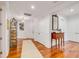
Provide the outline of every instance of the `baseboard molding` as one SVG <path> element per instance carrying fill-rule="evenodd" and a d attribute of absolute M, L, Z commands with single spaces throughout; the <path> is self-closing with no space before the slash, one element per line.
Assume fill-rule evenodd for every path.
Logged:
<path fill-rule="evenodd" d="M 79 42 L 70 40 L 68 40 L 69 42 L 78 43 L 79 43 Z"/>

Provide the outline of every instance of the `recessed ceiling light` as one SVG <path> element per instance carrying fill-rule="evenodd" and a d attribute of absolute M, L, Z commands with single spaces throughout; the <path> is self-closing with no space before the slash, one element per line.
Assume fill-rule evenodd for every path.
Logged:
<path fill-rule="evenodd" d="M 33 9 L 35 9 L 35 6 L 33 5 L 30 7 Z"/>
<path fill-rule="evenodd" d="M 70 9 L 70 12 L 73 12 L 74 10 L 75 9 Z"/>

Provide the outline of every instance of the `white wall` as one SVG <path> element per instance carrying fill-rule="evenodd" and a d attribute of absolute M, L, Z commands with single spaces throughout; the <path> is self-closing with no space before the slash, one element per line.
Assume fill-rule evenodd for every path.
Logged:
<path fill-rule="evenodd" d="M 77 14 L 72 16 L 71 16 L 67 18 L 67 31 L 68 35 L 67 33 L 68 39 L 68 40 L 72 40 L 73 41 L 79 42 L 79 25 L 78 27 L 79 23 L 79 14 Z"/>
<path fill-rule="evenodd" d="M 52 17 L 48 16 L 43 19 L 42 20 L 39 25 L 39 34 L 40 32 L 39 37 L 40 40 L 39 41 L 43 43 L 46 47 L 50 48 L 51 46 L 51 41 L 50 28 L 50 22 L 51 18 Z"/>
<path fill-rule="evenodd" d="M 17 38 L 33 38 L 33 32 L 32 34 L 33 28 L 33 24 L 32 20 L 24 20 L 24 31 L 20 30 L 19 27 L 19 23 L 22 23 L 20 22 L 22 21 L 18 22 L 17 34 Z"/>
<path fill-rule="evenodd" d="M 7 16 L 8 16 L 6 3 L 4 2 L 1 7 L 2 9 L 1 15 L 2 25 L 2 39 L 1 43 L 2 47 L 1 45 L 2 53 L 2 57 L 7 57 L 9 50 L 9 33 L 7 29 Z"/>
<path fill-rule="evenodd" d="M 25 31 L 26 29 L 25 34 L 28 39 L 29 38 L 33 38 L 33 21 L 32 20 L 34 19 L 29 19 L 31 20 L 26 20 L 25 25 Z"/>
<path fill-rule="evenodd" d="M 0 39 L 2 36 L 2 26 L 0 24 Z M 0 13 L 0 23 L 2 23 L 1 18 L 1 10 Z M 0 52 L 1 50 L 1 41 L 3 40 L 0 40 Z"/>
<path fill-rule="evenodd" d="M 27 38 L 33 38 L 33 20 L 32 22 L 33 18 L 32 20 L 28 20 L 28 22 L 26 19 L 25 26 L 25 30 L 26 30 L 25 34 Z"/>
<path fill-rule="evenodd" d="M 34 24 L 33 27 L 33 36 L 36 41 L 39 41 L 39 34 L 38 36 L 39 32 L 39 22 L 41 22 L 37 19 L 35 19 L 33 23 Z"/>
<path fill-rule="evenodd" d="M 1 33 L 2 29 L 2 26 L 0 24 L 0 37 L 2 37 L 2 31 Z M 0 13 L 0 23 L 2 23 L 1 18 L 1 10 Z"/>
<path fill-rule="evenodd" d="M 49 48 L 51 47 L 51 41 L 50 36 L 51 38 L 50 33 L 50 25 L 49 27 L 50 21 L 50 16 L 48 16 L 42 19 L 40 20 L 42 21 L 37 20 L 39 21 L 36 21 L 36 26 L 33 28 L 35 29 L 34 32 L 34 39 L 36 39 L 36 40 L 44 45 Z"/>

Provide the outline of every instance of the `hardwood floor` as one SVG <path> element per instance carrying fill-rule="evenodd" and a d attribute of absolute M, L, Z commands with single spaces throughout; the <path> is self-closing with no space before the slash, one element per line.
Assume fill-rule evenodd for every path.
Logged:
<path fill-rule="evenodd" d="M 40 43 L 36 41 L 34 41 L 34 42 L 36 46 L 44 57 L 46 58 L 50 58 L 59 57 L 63 57 L 63 55 L 62 51 L 63 50 L 60 50 L 55 47 L 51 48 L 47 48 L 43 45 Z M 58 56 L 58 54 L 62 54 L 62 55 Z"/>
<path fill-rule="evenodd" d="M 18 40 L 17 43 L 17 48 L 10 48 L 9 55 L 8 54 L 7 58 L 20 58 L 21 56 L 22 44 L 22 40 Z"/>
<path fill-rule="evenodd" d="M 65 46 L 63 47 L 62 48 L 62 49 L 57 48 L 55 47 L 51 48 L 47 48 L 43 45 L 40 43 L 36 41 L 33 41 L 33 42 L 43 56 L 43 57 L 48 58 L 71 58 L 76 57 L 74 58 L 79 58 L 79 43 L 74 42 L 70 41 L 65 42 Z M 21 56 L 22 42 L 22 40 L 18 40 L 18 48 L 17 49 L 15 48 L 10 48 L 10 52 L 9 53 L 8 58 L 20 58 Z"/>

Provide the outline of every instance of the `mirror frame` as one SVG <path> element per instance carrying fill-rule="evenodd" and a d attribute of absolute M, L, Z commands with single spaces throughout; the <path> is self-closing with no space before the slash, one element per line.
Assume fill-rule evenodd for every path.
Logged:
<path fill-rule="evenodd" d="M 57 19 L 59 19 L 57 15 L 52 15 L 52 30 L 58 30 L 59 26 L 59 20 Z"/>

